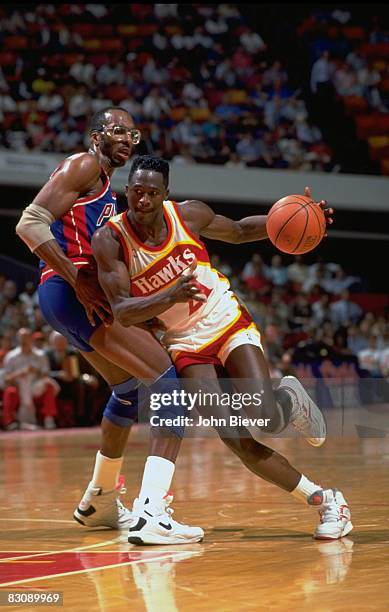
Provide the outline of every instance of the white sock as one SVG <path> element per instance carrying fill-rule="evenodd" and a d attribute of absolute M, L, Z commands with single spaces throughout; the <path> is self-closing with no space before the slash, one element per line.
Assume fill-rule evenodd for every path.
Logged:
<path fill-rule="evenodd" d="M 167 459 L 157 456 L 148 456 L 145 466 L 139 498 L 142 502 L 147 498 L 158 501 L 166 495 L 169 490 L 175 469 L 175 464 Z"/>
<path fill-rule="evenodd" d="M 295 497 L 305 502 L 307 501 L 308 497 L 317 491 L 322 489 L 321 486 L 314 483 L 309 480 L 303 475 L 302 475 L 297 487 L 290 493 Z"/>
<path fill-rule="evenodd" d="M 123 461 L 123 457 L 115 458 L 111 458 L 104 456 L 99 450 L 96 455 L 96 459 L 91 484 L 94 487 L 98 487 L 103 489 L 103 491 L 109 491 L 114 489 L 117 485 Z"/>

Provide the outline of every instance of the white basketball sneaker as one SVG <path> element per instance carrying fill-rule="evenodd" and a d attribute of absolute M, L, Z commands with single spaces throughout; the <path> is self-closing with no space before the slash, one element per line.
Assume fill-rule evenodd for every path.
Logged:
<path fill-rule="evenodd" d="M 324 444 L 326 437 L 326 424 L 322 413 L 310 397 L 298 379 L 292 376 L 286 376 L 281 379 L 279 387 L 287 391 L 292 401 L 292 410 L 290 422 L 296 430 L 300 432 L 312 446 L 319 447 Z"/>
<path fill-rule="evenodd" d="M 119 482 L 118 487 L 113 490 L 105 492 L 100 488 L 89 485 L 73 515 L 74 519 L 79 523 L 85 526 L 92 527 L 108 527 L 112 529 L 127 529 L 132 522 L 132 514 L 120 501 L 120 494 L 126 493 L 123 478 Z"/>
<path fill-rule="evenodd" d="M 348 506 L 341 492 L 335 489 L 326 489 L 317 491 L 308 498 L 308 504 L 315 506 L 319 509 L 320 523 L 317 527 L 314 533 L 314 539 L 335 540 L 347 535 L 353 528 L 351 521 L 351 514 Z"/>
<path fill-rule="evenodd" d="M 128 532 L 128 542 L 136 545 L 181 544 L 187 544 L 201 542 L 204 536 L 203 530 L 199 527 L 193 527 L 179 523 L 172 519 L 173 510 L 169 506 L 174 498 L 170 495 L 166 495 L 164 499 L 155 504 L 151 503 L 148 497 L 143 504 L 139 499 L 135 499 L 132 512 L 133 514 L 133 523 Z"/>

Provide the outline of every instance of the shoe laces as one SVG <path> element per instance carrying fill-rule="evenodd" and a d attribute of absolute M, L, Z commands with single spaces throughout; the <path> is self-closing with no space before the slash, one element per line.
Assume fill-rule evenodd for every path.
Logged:
<path fill-rule="evenodd" d="M 324 522 L 337 522 L 340 518 L 340 509 L 338 504 L 334 501 L 324 506 L 323 509 L 319 510 L 320 515 L 322 524 Z"/>
<path fill-rule="evenodd" d="M 326 502 L 324 502 L 322 507 L 319 511 L 321 522 L 335 522 L 339 521 L 343 519 L 347 519 L 347 516 L 344 515 L 343 510 L 348 508 L 347 504 L 339 502 L 336 498 L 336 491 L 333 491 L 333 500 Z"/>
<path fill-rule="evenodd" d="M 307 406 L 304 404 L 300 404 L 299 408 L 295 414 L 295 418 L 292 423 L 297 430 L 301 432 L 306 432 L 306 427 L 310 425 L 309 416 L 309 412 Z"/>

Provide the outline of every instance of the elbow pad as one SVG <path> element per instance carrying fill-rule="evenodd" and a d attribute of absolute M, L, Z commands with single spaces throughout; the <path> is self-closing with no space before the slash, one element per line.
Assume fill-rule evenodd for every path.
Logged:
<path fill-rule="evenodd" d="M 23 212 L 21 217 L 16 227 L 16 233 L 27 245 L 33 253 L 40 245 L 46 242 L 55 239 L 50 229 L 51 224 L 56 220 L 53 214 L 46 209 L 36 204 L 29 204 Z"/>

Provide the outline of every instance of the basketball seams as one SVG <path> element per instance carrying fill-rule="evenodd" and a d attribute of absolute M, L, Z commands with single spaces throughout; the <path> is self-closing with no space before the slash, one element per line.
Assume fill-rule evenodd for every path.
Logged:
<path fill-rule="evenodd" d="M 313 199 L 308 200 L 307 196 L 302 196 L 298 195 L 296 196 L 292 196 L 295 197 L 297 199 L 302 200 L 305 205 L 307 206 L 312 204 L 313 203 L 314 203 Z"/>
<path fill-rule="evenodd" d="M 300 203 L 296 202 L 291 203 L 290 201 L 287 205 L 294 204 L 299 204 L 300 208 L 297 210 L 287 219 L 279 230 L 275 238 L 275 246 L 280 235 L 289 221 L 295 217 L 296 215 L 300 213 L 301 209 L 305 209 L 306 207 Z M 282 208 L 280 205 L 280 209 Z"/>
<path fill-rule="evenodd" d="M 267 215 L 267 219 L 270 219 L 272 215 L 286 206 L 288 206 L 292 203 L 300 204 L 301 207 L 303 205 L 299 202 L 287 202 L 283 204 L 282 204 L 275 209 L 276 210 L 271 210 L 269 214 Z"/>
<path fill-rule="evenodd" d="M 281 200 L 274 205 L 275 209 L 270 211 L 267 218 L 267 226 L 269 238 L 278 249 L 286 253 L 294 254 L 298 254 L 308 252 L 314 249 L 321 241 L 325 232 L 316 204 L 313 199 L 300 195 L 285 196 L 285 202 Z M 300 214 L 301 209 L 305 209 L 305 219 L 304 222 Z M 293 207 L 293 211 L 284 211 L 285 206 Z M 290 221 L 293 229 L 288 232 L 287 227 Z M 296 239 L 298 241 L 293 248 L 290 242 L 294 243 Z M 278 217 L 272 214 L 281 211 Z M 317 240 L 312 245 L 312 238 Z M 317 227 L 316 231 L 314 228 L 315 224 Z M 287 243 L 285 240 L 288 234 Z"/>
<path fill-rule="evenodd" d="M 307 209 L 308 205 L 306 206 L 304 206 L 304 211 L 305 209 L 306 215 L 305 226 L 301 236 L 300 240 L 293 250 L 293 253 L 295 253 L 301 244 L 305 235 L 307 228 L 309 220 L 309 214 Z"/>

